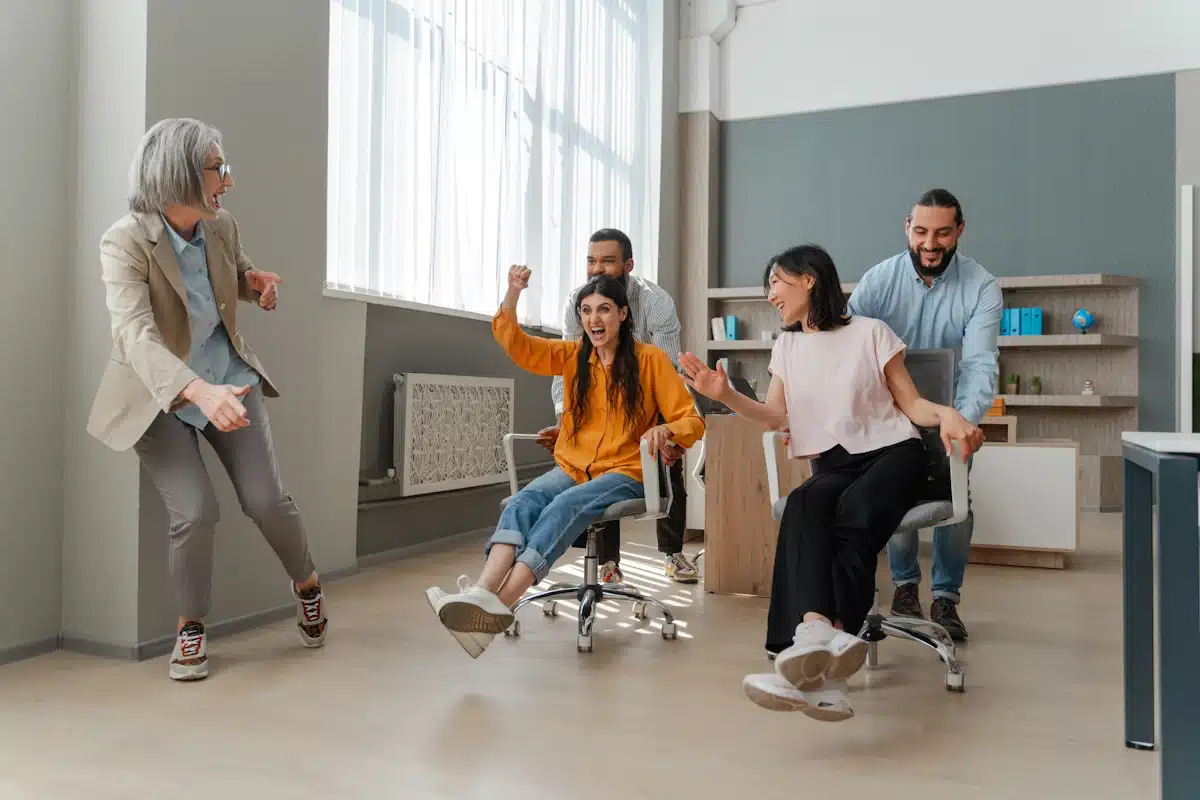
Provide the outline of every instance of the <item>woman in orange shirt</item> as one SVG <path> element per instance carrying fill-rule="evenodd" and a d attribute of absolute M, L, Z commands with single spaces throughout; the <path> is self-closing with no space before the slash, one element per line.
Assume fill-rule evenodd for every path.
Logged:
<path fill-rule="evenodd" d="M 516 265 L 510 269 L 508 291 L 493 321 L 493 335 L 515 364 L 526 370 L 544 376 L 562 375 L 567 388 L 562 427 L 554 452 L 557 466 L 517 493 L 506 506 L 486 549 L 486 563 L 476 583 L 460 576 L 458 593 L 448 595 L 435 586 L 425 592 L 441 622 L 472 657 L 478 657 L 496 635 L 513 623 L 512 606 L 545 575 L 576 538 L 608 507 L 620 501 L 644 497 L 639 442 L 646 438 L 654 455 L 670 440 L 687 449 L 700 439 L 705 429 L 688 389 L 665 351 L 634 340 L 627 293 L 621 283 L 603 276 L 592 279 L 578 292 L 575 308 L 584 336 L 578 341 L 552 340 L 529 336 L 521 329 L 516 316 L 517 301 L 531 274 L 530 269 Z M 655 424 L 661 416 L 667 424 Z"/>

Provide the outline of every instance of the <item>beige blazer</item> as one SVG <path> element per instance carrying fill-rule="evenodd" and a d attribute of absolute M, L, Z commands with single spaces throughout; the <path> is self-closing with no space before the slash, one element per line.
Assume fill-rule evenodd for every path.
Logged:
<path fill-rule="evenodd" d="M 86 430 L 113 450 L 125 451 L 137 442 L 160 412 L 173 412 L 187 403 L 179 396 L 184 387 L 198 376 L 187 366 L 191 345 L 188 304 L 182 275 L 160 214 L 130 213 L 113 224 L 101 239 L 101 267 L 113 338 L 111 354 L 94 399 Z M 264 395 L 276 398 L 279 394 L 238 330 L 237 300 L 257 303 L 258 297 L 247 281 L 244 273 L 255 268 L 242 250 L 236 222 L 227 210 L 220 210 L 216 221 L 204 221 L 207 266 L 219 313 L 238 354 L 261 376 Z"/>

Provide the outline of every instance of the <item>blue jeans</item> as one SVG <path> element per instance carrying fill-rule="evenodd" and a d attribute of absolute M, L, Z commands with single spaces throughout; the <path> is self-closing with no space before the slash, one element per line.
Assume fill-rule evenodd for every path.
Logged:
<path fill-rule="evenodd" d="M 968 511 L 967 519 L 955 525 L 934 528 L 932 578 L 932 597 L 943 598 L 959 603 L 974 527 L 973 512 Z M 888 559 L 893 582 L 897 587 L 913 584 L 919 584 L 922 576 L 918 558 L 919 538 L 917 530 L 895 535 L 888 542 Z M 974 457 L 968 463 L 969 470 Z"/>
<path fill-rule="evenodd" d="M 644 497 L 644 485 L 627 476 L 612 471 L 587 482 L 578 484 L 560 468 L 556 467 L 533 481 L 513 497 L 504 509 L 496 529 L 488 542 L 485 553 L 489 553 L 493 544 L 506 544 L 516 547 L 516 560 L 530 568 L 537 581 L 541 581 L 576 539 L 610 506 L 618 502 Z"/>

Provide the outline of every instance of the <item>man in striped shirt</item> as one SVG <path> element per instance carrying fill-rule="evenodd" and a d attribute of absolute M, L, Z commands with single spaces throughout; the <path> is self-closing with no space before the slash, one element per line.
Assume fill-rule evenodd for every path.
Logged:
<path fill-rule="evenodd" d="M 680 323 L 671 296 L 655 283 L 630 274 L 634 267 L 631 241 L 624 232 L 606 227 L 591 235 L 587 259 L 587 279 L 604 274 L 622 282 L 627 290 L 635 339 L 656 346 L 665 351 L 677 369 L 680 350 Z M 667 455 L 674 500 L 668 517 L 657 520 L 658 548 L 664 556 L 664 572 L 679 583 L 697 583 L 697 568 L 682 554 L 686 517 L 686 490 L 684 484 L 682 450 L 676 448 Z M 621 583 L 619 523 L 607 523 L 598 543 L 601 581 Z M 564 388 L 562 376 L 555 376 L 552 385 L 552 396 L 558 421 L 555 426 L 540 431 L 538 442 L 552 452 L 559 432 L 564 403 Z M 567 297 L 563 317 L 563 338 L 578 339 L 583 334 L 573 305 L 579 286 Z"/>

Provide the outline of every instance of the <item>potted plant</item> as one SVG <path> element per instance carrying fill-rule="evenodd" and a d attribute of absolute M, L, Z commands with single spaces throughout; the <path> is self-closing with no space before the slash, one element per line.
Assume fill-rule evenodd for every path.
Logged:
<path fill-rule="evenodd" d="M 1042 385 L 1040 379 L 1037 375 L 1031 378 L 1029 386 L 1031 394 L 1040 395 L 1042 392 Z"/>
<path fill-rule="evenodd" d="M 1018 373 L 1012 372 L 1007 375 L 1006 382 L 1006 393 L 1012 395 L 1019 394 L 1020 377 Z"/>

